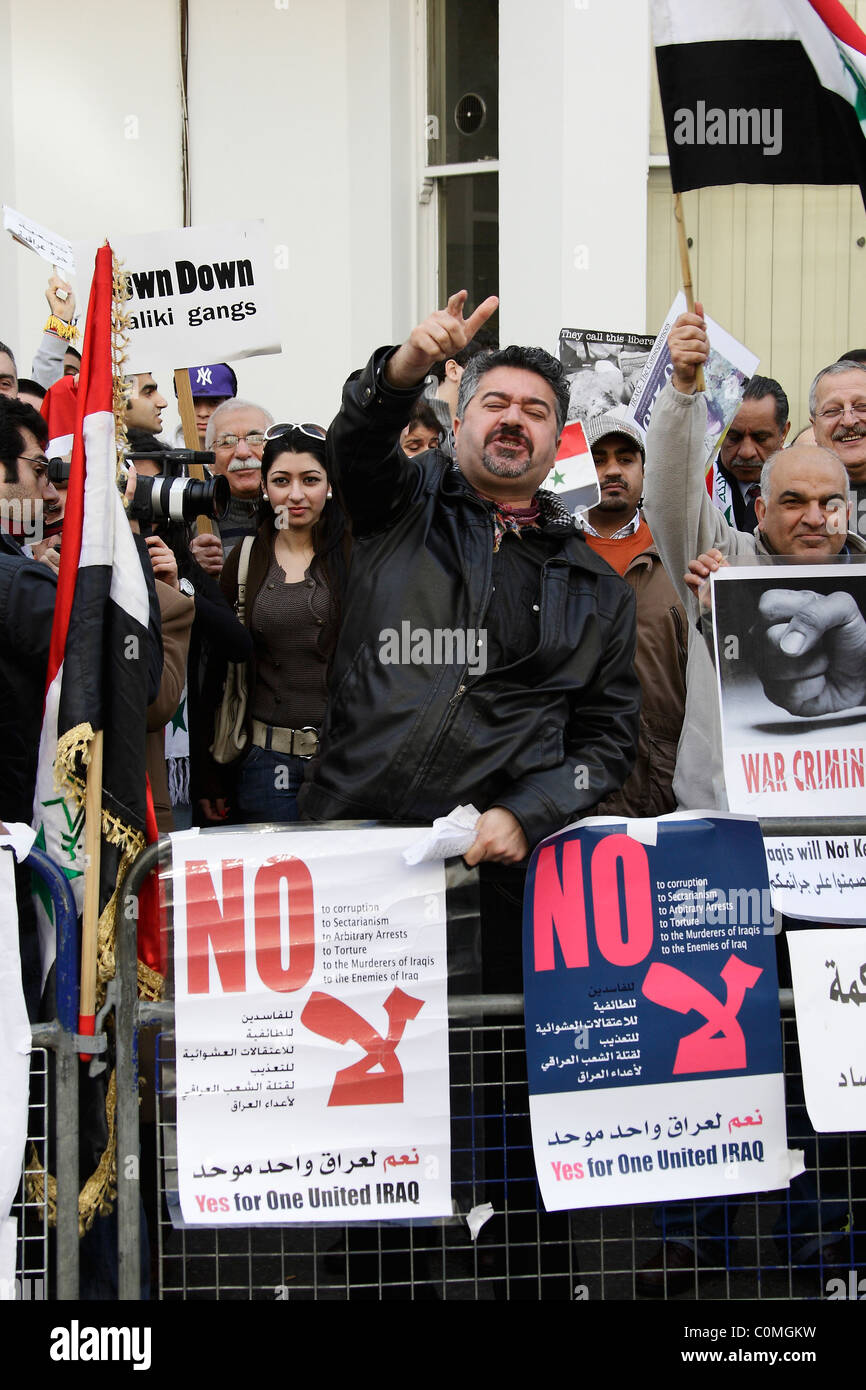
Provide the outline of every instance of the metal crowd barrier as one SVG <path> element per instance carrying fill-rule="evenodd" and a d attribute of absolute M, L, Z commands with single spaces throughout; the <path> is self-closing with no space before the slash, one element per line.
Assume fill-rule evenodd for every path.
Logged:
<path fill-rule="evenodd" d="M 118 937 L 117 1034 L 120 1298 L 140 1297 L 140 1184 L 137 1164 L 123 1160 L 139 1153 L 137 1043 L 139 1027 L 157 1027 L 156 1161 L 157 1165 L 156 1298 L 260 1300 L 432 1299 L 629 1300 L 641 1297 L 640 1271 L 662 1240 L 652 1204 L 545 1213 L 535 1183 L 529 1127 L 521 996 L 472 997 L 452 1000 L 450 1033 L 454 1195 L 461 1214 L 439 1223 L 175 1230 L 168 1206 L 174 1152 L 172 1003 L 148 1004 L 136 999 L 135 918 L 121 914 L 125 927 Z M 778 1235 L 783 1207 L 789 1224 L 798 1202 L 788 1193 L 761 1193 L 739 1197 L 727 1230 L 692 1268 L 662 1275 L 661 1297 L 780 1300 L 829 1297 L 830 1280 L 856 1271 L 866 1237 L 866 1135 L 822 1135 L 816 1145 L 804 1116 L 791 990 L 780 990 L 790 1144 L 811 1143 L 818 1203 L 814 1230 L 798 1234 L 813 1237 L 814 1253 L 796 1263 L 791 1242 Z M 780 818 L 761 822 L 765 835 L 864 834 L 866 823 L 857 817 L 810 820 Z M 121 902 L 136 894 L 159 856 L 153 845 L 133 865 L 121 890 Z M 820 1200 L 830 1193 L 847 1205 L 845 1227 L 821 1228 Z M 487 1202 L 494 1212 L 472 1239 L 466 1217 Z"/>
<path fill-rule="evenodd" d="M 53 1167 L 57 1176 L 57 1218 L 54 1250 L 56 1299 L 77 1299 L 79 1289 L 78 1166 L 79 1106 L 78 969 L 77 910 L 69 882 L 53 861 L 34 846 L 24 863 L 41 877 L 51 896 L 57 932 L 56 985 L 56 1017 L 52 1022 L 32 1024 L 31 1089 L 27 1151 L 24 1158 L 21 1188 L 13 1210 L 19 1224 L 16 1276 L 21 1298 L 47 1298 L 49 1287 L 49 1250 L 47 1212 L 47 1172 Z M 38 1166 L 31 1169 L 29 1177 L 42 1180 L 42 1197 L 39 1201 L 28 1195 L 27 1159 L 35 1147 L 39 1155 Z M 48 1064 L 48 1051 L 55 1053 L 53 1087 Z M 52 1111 L 56 1153 L 49 1153 Z"/>

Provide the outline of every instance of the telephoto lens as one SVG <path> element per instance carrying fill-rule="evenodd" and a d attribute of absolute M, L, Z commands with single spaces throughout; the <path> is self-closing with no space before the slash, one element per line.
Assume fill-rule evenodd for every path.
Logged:
<path fill-rule="evenodd" d="M 128 507 L 129 519 L 145 523 L 176 521 L 190 522 L 200 515 L 219 521 L 227 512 L 231 496 L 228 481 L 223 475 L 204 480 L 172 477 L 138 477 L 134 495 Z"/>

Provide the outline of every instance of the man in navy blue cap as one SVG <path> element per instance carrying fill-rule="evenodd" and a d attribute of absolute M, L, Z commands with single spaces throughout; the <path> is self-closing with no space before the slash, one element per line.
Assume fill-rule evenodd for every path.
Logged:
<path fill-rule="evenodd" d="M 234 371 L 225 363 L 200 366 L 188 369 L 196 423 L 199 436 L 198 448 L 205 449 L 205 435 L 208 422 L 215 409 L 224 402 L 237 396 L 237 381 Z M 183 430 L 181 425 L 175 435 L 175 447 L 184 447 Z"/>

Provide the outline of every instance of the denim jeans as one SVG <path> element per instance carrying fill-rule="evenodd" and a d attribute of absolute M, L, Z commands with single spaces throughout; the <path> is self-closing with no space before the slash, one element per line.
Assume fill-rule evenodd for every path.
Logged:
<path fill-rule="evenodd" d="M 298 756 L 281 754 L 253 744 L 240 770 L 237 794 L 238 818 L 244 824 L 263 822 L 290 823 L 300 819 L 296 797 L 304 776 L 304 760 Z"/>

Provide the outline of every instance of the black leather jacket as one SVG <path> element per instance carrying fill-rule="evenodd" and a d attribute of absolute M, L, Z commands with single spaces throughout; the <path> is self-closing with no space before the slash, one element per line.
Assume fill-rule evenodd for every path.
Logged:
<path fill-rule="evenodd" d="M 515 661 L 474 674 L 461 659 L 422 664 L 383 662 L 383 634 L 408 622 L 413 632 L 484 630 L 492 595 L 493 505 L 478 497 L 454 464 L 436 449 L 409 461 L 395 446 L 418 391 L 395 391 L 381 377 L 390 349 L 382 349 L 344 389 L 342 409 L 329 430 L 330 475 L 352 520 L 354 544 L 343 623 L 335 657 L 320 760 L 300 797 L 304 815 L 315 820 L 373 817 L 404 823 L 425 823 L 465 802 L 482 811 L 501 805 L 516 815 L 531 845 L 591 808 L 625 781 L 635 757 L 640 695 L 633 668 L 635 625 L 632 591 L 586 544 L 569 515 L 550 494 L 541 493 L 545 533 L 552 537 L 536 587 L 495 599 L 513 615 L 525 604 L 538 613 L 528 626 L 538 639 Z"/>
<path fill-rule="evenodd" d="M 28 559 L 14 539 L 0 531 L 0 751 L 0 820 L 31 823 L 46 671 L 57 588 L 55 575 L 47 566 Z"/>

